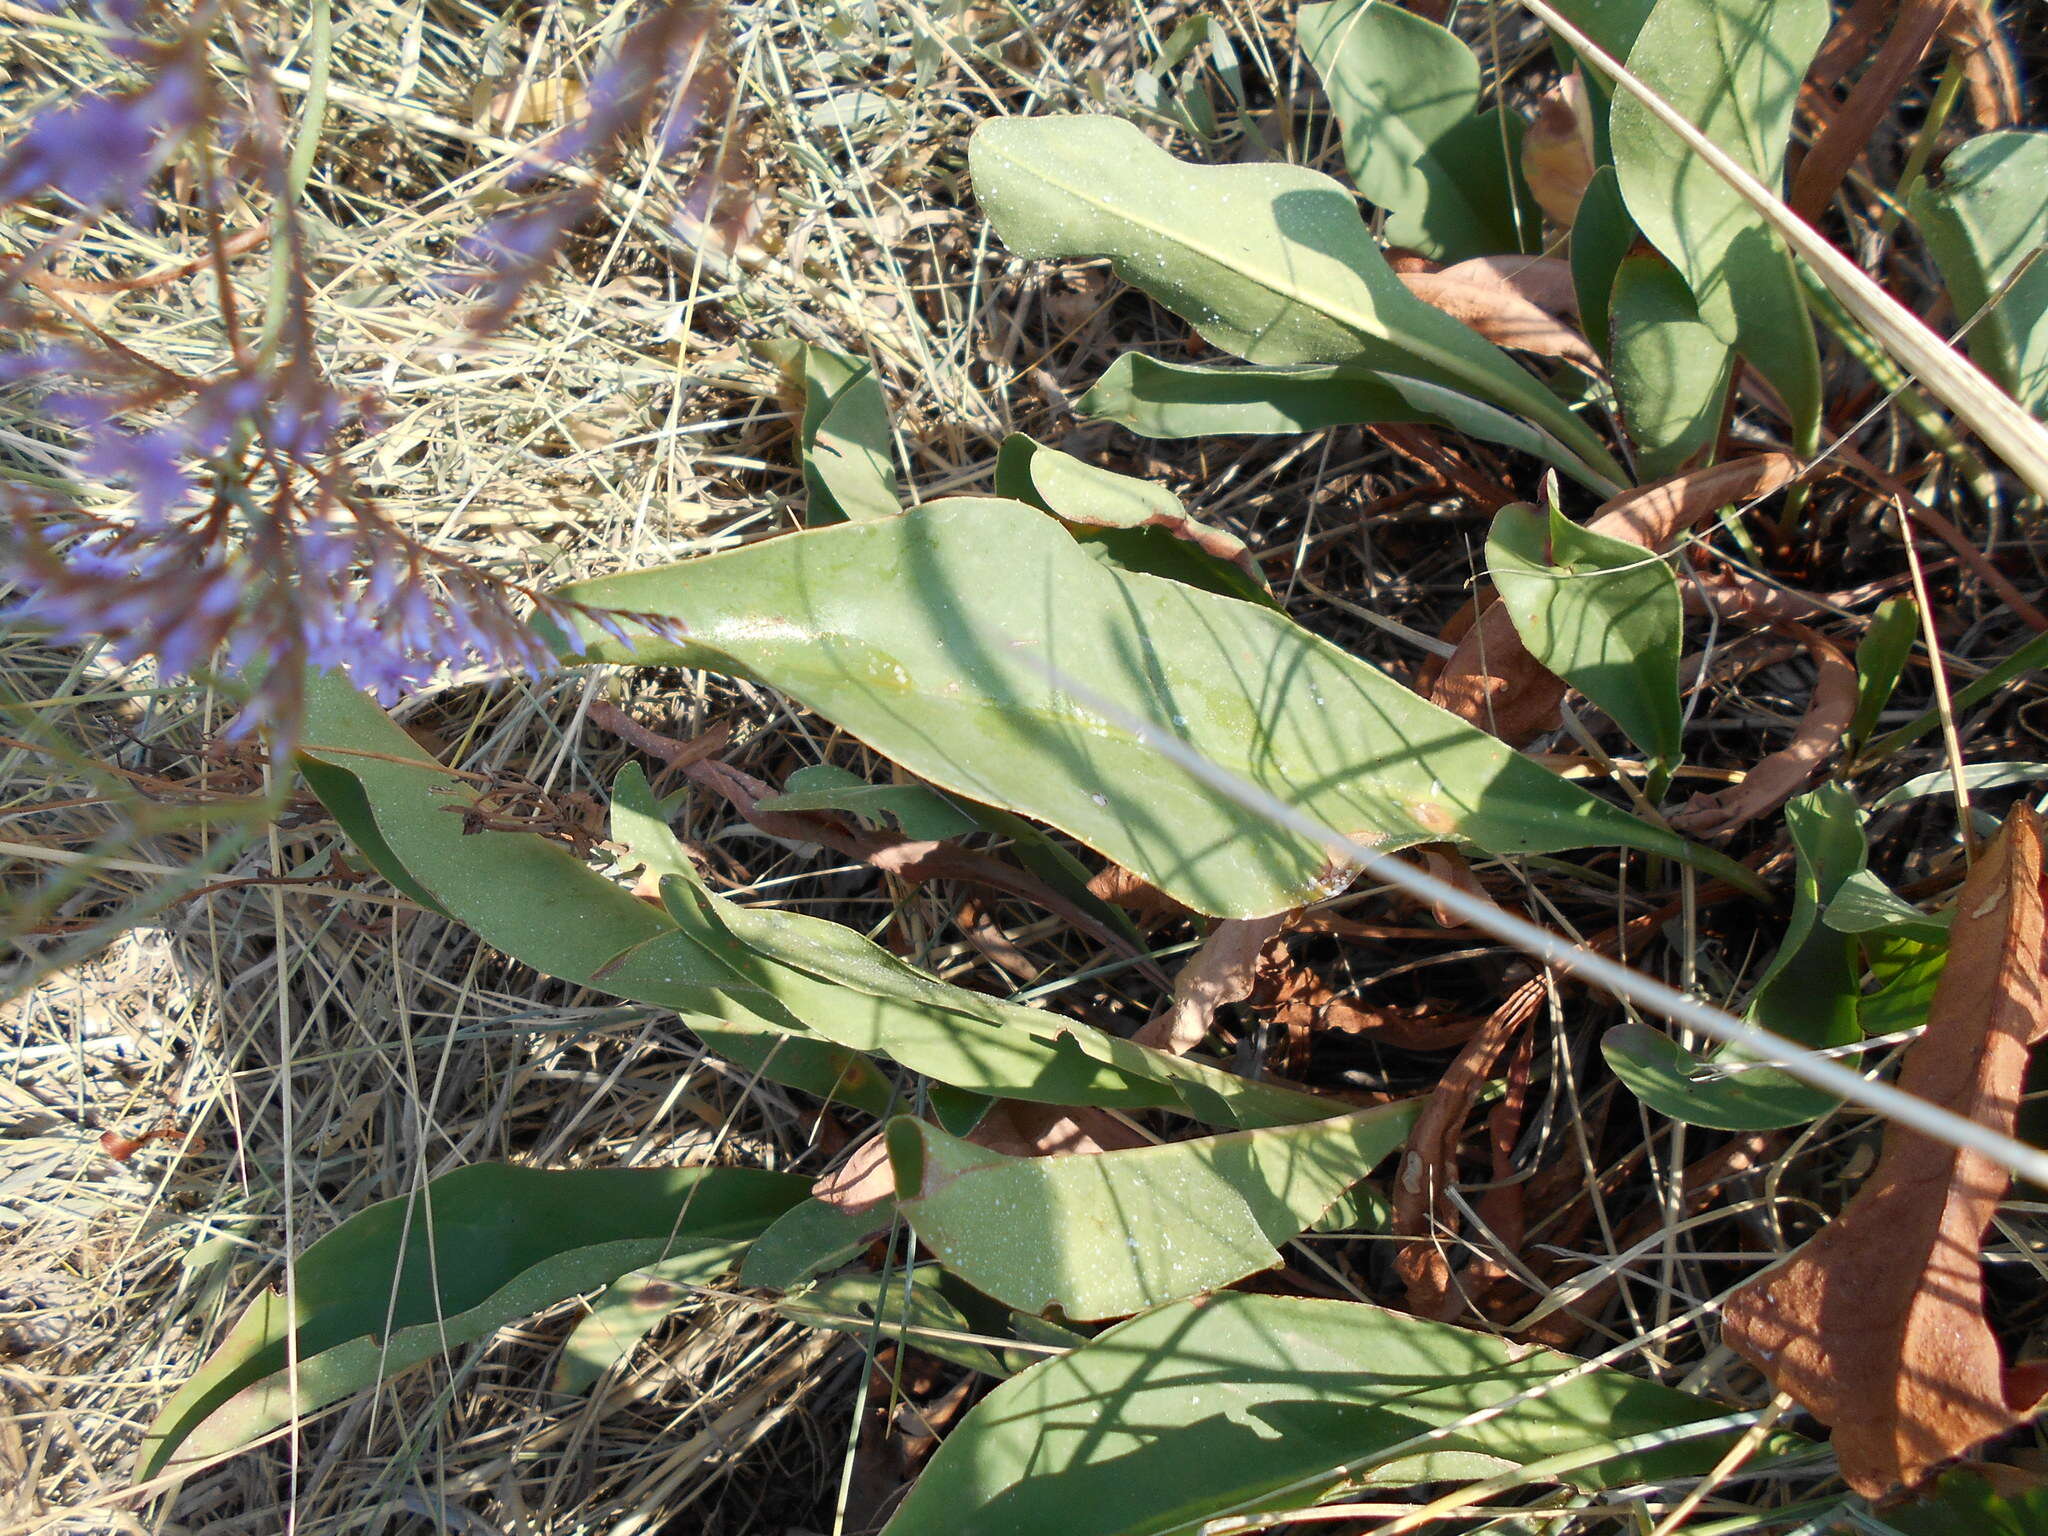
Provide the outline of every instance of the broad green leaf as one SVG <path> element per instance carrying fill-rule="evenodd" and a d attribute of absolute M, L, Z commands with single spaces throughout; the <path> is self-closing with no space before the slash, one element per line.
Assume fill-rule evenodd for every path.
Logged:
<path fill-rule="evenodd" d="M 1993 1465 L 1948 1471 L 1911 1502 L 1869 1512 L 1858 1510 L 1855 1527 L 1872 1536 L 1952 1536 L 1965 1531 L 1971 1536 L 2037 1536 L 2048 1527 L 2048 1488 L 2018 1469 Z"/>
<path fill-rule="evenodd" d="M 1746 1014 L 1750 1021 L 1785 1038 L 1817 1049 L 1846 1046 L 1861 1038 L 1854 941 L 1821 922 L 1823 912 L 1868 860 L 1861 813 L 1851 790 L 1830 783 L 1788 802 L 1785 813 L 1797 857 L 1794 907 L 1778 950 L 1753 991 Z M 1601 1044 L 1610 1068 L 1650 1107 L 1686 1123 L 1728 1130 L 1754 1130 L 1804 1123 L 1829 1111 L 1840 1099 L 1754 1061 L 1730 1046 L 1707 1060 L 1693 1055 L 1657 1031 L 1633 1023 L 1608 1032 Z"/>
<path fill-rule="evenodd" d="M 1636 453 L 1637 474 L 1645 481 L 1672 474 L 1712 446 L 1719 432 L 1734 360 L 1731 350 L 1702 319 L 1683 277 L 1660 254 L 1646 250 L 1626 257 L 1617 269 L 1612 288 L 1609 329 L 1613 381 Z"/>
<path fill-rule="evenodd" d="M 1081 416 L 1113 421 L 1145 437 L 1175 439 L 1213 435 L 1303 433 L 1337 425 L 1425 420 L 1429 417 L 1370 369 L 1337 365 L 1260 367 L 1183 364 L 1127 352 L 1112 364 L 1078 403 Z"/>
<path fill-rule="evenodd" d="M 896 516 L 901 510 L 891 451 L 892 437 L 884 396 L 871 364 L 828 347 L 795 342 L 771 343 L 767 349 L 803 391 L 804 405 L 799 431 L 799 455 L 809 499 L 805 522 L 810 526 Z"/>
<path fill-rule="evenodd" d="M 1622 199 L 1616 174 L 1611 164 L 1600 166 L 1585 190 L 1571 233 L 1569 258 L 1581 322 L 1588 340 L 1602 356 L 1611 358 L 1610 303 L 1618 271 L 1638 236 Z"/>
<path fill-rule="evenodd" d="M 762 799 L 757 808 L 772 812 L 835 811 L 852 813 L 874 821 L 893 820 L 906 836 L 926 840 L 942 840 L 974 831 L 977 823 L 940 794 L 924 786 L 911 784 L 874 785 L 835 765 L 817 764 L 797 770 L 788 781 L 783 794 Z"/>
<path fill-rule="evenodd" d="M 669 825 L 672 808 L 658 800 L 640 764 L 628 763 L 614 779 L 608 829 L 611 841 L 623 850 L 621 873 L 643 868 L 656 882 L 667 874 L 694 877 L 694 867 Z"/>
<path fill-rule="evenodd" d="M 159 1412 L 143 1442 L 136 1472 L 141 1479 L 215 1458 L 413 1365 L 488 1335 L 519 1318 L 685 1248 L 720 1247 L 750 1239 L 806 1194 L 806 1180 L 795 1176 L 732 1168 L 547 1170 L 488 1164 L 464 1168 L 434 1180 L 415 1195 L 371 1205 L 313 1244 L 296 1261 L 293 1297 L 264 1291 L 198 1373 Z"/>
<path fill-rule="evenodd" d="M 1193 517 L 1179 497 L 1161 485 L 1100 467 L 1045 446 L 1021 433 L 1007 437 L 997 458 L 996 489 L 999 496 L 1029 503 L 1074 526 L 1079 543 L 1121 568 L 1155 574 L 1246 601 L 1272 602 L 1242 539 L 1227 530 Z"/>
<path fill-rule="evenodd" d="M 1686 277 L 1702 319 L 1725 344 L 1736 347 L 1775 387 L 1792 414 L 1796 446 L 1810 454 L 1817 444 L 1821 389 L 1817 348 L 1794 266 L 1786 249 L 1750 204 L 1631 95 L 1621 94 L 1610 108 L 1610 133 L 1622 192 L 1638 228 Z M 1792 117 L 1802 79 L 1831 22 L 1828 0 L 1657 0 L 1628 54 L 1628 69 L 1768 188 L 1781 188 Z"/>
<path fill-rule="evenodd" d="M 2048 132 L 2007 130 L 1983 134 L 1954 149 L 1942 163 L 1938 176 L 1916 188 L 1909 201 L 1913 216 L 1949 290 L 1957 324 L 1970 325 L 1964 343 L 1979 366 L 2037 416 L 2048 413 L 2048 261 L 2040 258 L 2048 241 Z"/>
<path fill-rule="evenodd" d="M 787 1290 L 856 1256 L 876 1233 L 888 1229 L 894 1212 L 885 1207 L 858 1213 L 814 1198 L 803 1201 L 786 1212 L 749 1247 L 739 1278 L 743 1287 Z"/>
<path fill-rule="evenodd" d="M 1225 1285 L 1282 1263 L 1276 1246 L 1315 1224 L 1345 1192 L 1404 1140 L 1421 1103 L 1412 1099 L 1326 1120 L 1090 1155 L 1012 1158 L 954 1138 L 919 1120 L 900 1117 L 886 1130 L 900 1208 L 924 1246 L 964 1282 L 1012 1307 L 1037 1314 L 1057 1305 L 1065 1317 L 1085 1321 L 1118 1317 Z"/>
<path fill-rule="evenodd" d="M 686 893 L 668 913 L 639 900 L 546 839 L 512 831 L 465 834 L 457 810 L 475 802 L 475 787 L 436 764 L 374 704 L 336 677 L 311 677 L 300 759 L 318 788 L 340 781 L 353 797 L 344 826 L 354 837 L 359 826 L 404 873 L 485 941 L 544 972 L 618 996 L 678 1010 L 707 1043 L 768 1078 L 881 1114 L 892 1108 L 895 1091 L 866 1055 L 883 1055 L 958 1088 L 1050 1102 L 1167 1108 L 1230 1127 L 1321 1118 L 1329 1108 L 1320 1098 L 1237 1077 L 1193 1059 L 1153 1051 L 1074 1022 L 946 985 L 898 961 L 851 930 L 805 915 L 736 907 L 697 887 L 686 860 L 661 888 Z"/>
<path fill-rule="evenodd" d="M 886 1529 L 887 1536 L 1167 1536 L 1224 1516 L 1303 1507 L 1346 1487 L 1382 1481 L 1389 1474 L 1464 1476 L 1605 1448 L 1643 1433 L 1719 1422 L 1720 1406 L 1608 1370 L 1563 1379 L 1583 1361 L 1361 1303 L 1228 1292 L 1150 1311 L 998 1386 L 953 1430 Z M 1576 1470 L 1566 1480 L 1590 1488 L 1706 1471 L 1729 1442 L 1727 1434 L 1699 1438 Z M 1464 1467 L 1415 1465 L 1422 1450 L 1463 1457 Z"/>
<path fill-rule="evenodd" d="M 1447 262 L 1527 249 L 1540 230 L 1540 213 L 1515 173 L 1521 121 L 1509 113 L 1476 111 L 1481 81 L 1478 61 L 1464 42 L 1443 27 L 1381 0 L 1332 0 L 1299 8 L 1296 22 L 1301 47 L 1322 81 L 1337 118 L 1351 180 L 1363 197 L 1387 211 L 1385 230 L 1389 242 Z"/>
<path fill-rule="evenodd" d="M 1468 328 L 1413 296 L 1393 273 L 1361 220 L 1355 198 L 1335 181 L 1305 168 L 1271 163 L 1207 167 L 1177 161 L 1128 123 L 1103 116 L 993 120 L 976 131 L 969 154 L 977 197 L 1007 246 L 1026 259 L 1108 256 L 1119 275 L 1191 322 L 1212 345 L 1259 364 L 1354 364 L 1418 377 L 1479 396 L 1542 427 L 1576 453 L 1593 473 L 1619 481 L 1623 478 L 1598 439 L 1533 376 Z"/>
<path fill-rule="evenodd" d="M 1843 747 L 1847 759 L 1853 763 L 1877 726 L 1879 716 L 1890 699 L 1921 629 L 1917 602 L 1908 596 L 1888 598 L 1876 611 L 1858 645 L 1855 658 L 1859 681 L 1858 703 Z"/>
<path fill-rule="evenodd" d="M 1862 869 L 1843 881 L 1823 912 L 1825 927 L 1843 934 L 1884 933 L 1939 943 L 1945 941 L 1953 912 L 1926 913 L 1901 898 L 1874 873 Z M 1882 1033 L 1871 1029 L 1866 1019 L 1861 1021 L 1867 1032 Z"/>
<path fill-rule="evenodd" d="M 564 594 L 590 604 L 678 616 L 689 634 L 622 645 L 586 624 L 579 638 L 591 660 L 660 666 L 694 665 L 758 679 L 793 696 L 928 782 L 1054 824 L 1189 905 L 1221 917 L 1266 915 L 1317 899 L 1334 883 L 1321 845 L 1268 823 L 1151 748 L 1152 733 L 1172 737 L 1325 823 L 1388 849 L 1452 837 L 1502 855 L 1610 843 L 1671 855 L 1753 886 L 1741 867 L 1599 800 L 1271 610 L 1093 562 L 1056 522 L 1019 503 L 963 499 L 932 503 L 900 518 L 791 535 L 688 562 L 577 585 Z M 1139 723 L 1135 731 L 1099 711 L 1098 701 Z"/>
<path fill-rule="evenodd" d="M 1548 516 L 1519 503 L 1497 513 L 1487 545 L 1488 570 L 1520 638 L 1532 656 L 1605 711 L 1640 748 L 1668 769 L 1676 764 L 1682 748 L 1682 717 L 1677 678 L 1684 612 L 1676 580 L 1666 562 L 1640 546 L 1581 528 L 1553 508 Z"/>
<path fill-rule="evenodd" d="M 626 1360 L 654 1329 L 693 1299 L 690 1287 L 709 1285 L 735 1268 L 751 1246 L 745 1242 L 712 1243 L 642 1266 L 614 1281 L 570 1332 L 556 1365 L 551 1385 L 555 1391 L 567 1394 L 584 1394 L 610 1371 Z"/>
<path fill-rule="evenodd" d="M 1653 7 L 1653 0 L 1554 0 L 1556 10 L 1579 28 L 1600 48 L 1617 58 L 1627 58 Z"/>
<path fill-rule="evenodd" d="M 973 1324 L 942 1291 L 943 1277 L 936 1266 L 924 1265 L 904 1273 L 850 1273 L 827 1278 L 777 1303 L 776 1312 L 794 1322 L 844 1332 L 860 1339 L 893 1339 L 925 1353 L 998 1378 L 1009 1376 L 1011 1369 L 989 1346 L 972 1341 Z"/>

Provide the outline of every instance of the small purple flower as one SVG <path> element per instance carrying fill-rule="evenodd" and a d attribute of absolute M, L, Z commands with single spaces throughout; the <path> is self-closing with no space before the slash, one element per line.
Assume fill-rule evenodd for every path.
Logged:
<path fill-rule="evenodd" d="M 16 201 L 54 190 L 89 208 L 131 203 L 160 168 L 168 150 L 197 119 L 202 95 L 183 61 L 175 61 L 141 89 L 117 95 L 90 93 L 40 112 L 0 157 L 0 202 Z"/>

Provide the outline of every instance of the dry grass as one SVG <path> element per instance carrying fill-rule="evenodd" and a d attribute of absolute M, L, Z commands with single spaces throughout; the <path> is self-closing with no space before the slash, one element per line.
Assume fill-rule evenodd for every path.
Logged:
<path fill-rule="evenodd" d="M 260 819 L 261 764 L 201 752 L 222 712 L 206 697 L 15 636 L 0 638 L 0 849 L 25 988 L 7 1009 L 0 1074 L 0 1536 L 19 1531 L 750 1532 L 861 1527 L 889 1488 L 842 1483 L 864 1369 L 859 1346 L 781 1322 L 743 1295 L 700 1294 L 585 1398 L 548 1389 L 572 1301 L 152 1497 L 131 1494 L 126 1472 L 147 1419 L 294 1252 L 364 1206 L 486 1157 L 576 1167 L 725 1160 L 810 1172 L 825 1168 L 844 1128 L 704 1054 L 672 1018 L 538 978 L 354 874 L 347 845 L 310 798 Z M 1430 632 L 1465 595 L 1485 522 L 1362 432 L 1154 447 L 1074 422 L 1069 402 L 1126 346 L 1177 343 L 1184 329 L 1089 265 L 1021 273 L 1003 258 L 964 193 L 965 137 L 990 112 L 1113 108 L 1158 122 L 1134 78 L 1192 6 L 1109 0 L 741 0 L 731 6 L 738 250 L 706 253 L 664 226 L 676 167 L 628 165 L 552 282 L 490 341 L 458 345 L 459 304 L 424 281 L 492 205 L 531 105 L 586 66 L 622 9 L 554 0 L 511 10 L 457 0 L 369 0 L 336 11 L 332 90 L 310 194 L 324 353 L 340 381 L 384 395 L 390 426 L 360 448 L 358 476 L 408 528 L 505 572 L 550 581 L 679 558 L 791 526 L 798 497 L 782 383 L 751 344 L 788 333 L 872 355 L 890 396 L 903 484 L 922 499 L 985 483 L 1003 434 L 1017 428 L 1169 482 L 1247 536 L 1304 622 L 1405 673 L 1421 655 L 1356 614 L 1361 605 Z M 1541 1030 L 1522 1166 L 1568 1151 L 1592 1218 L 1573 1240 L 1588 1289 L 1625 1250 L 1637 1266 L 1582 1347 L 1691 1389 L 1760 1400 L 1714 1334 L 1710 1299 L 1817 1209 L 1832 1208 L 1871 1140 L 1859 1117 L 1823 1120 L 1706 1220 L 1685 1215 L 1675 1177 L 1712 1138 L 1646 1117 L 1627 1154 L 1607 1131 L 1638 1116 L 1561 1002 Z M 744 764 L 777 781 L 807 761 L 873 767 L 852 744 L 753 685 L 593 673 L 485 687 L 465 678 L 407 703 L 401 716 L 464 767 L 599 799 L 629 753 L 584 714 L 602 696 L 676 737 L 734 720 Z M 950 977 L 1004 992 L 1018 984 L 963 938 L 952 903 L 815 862 L 699 805 L 680 829 L 740 894 L 823 907 L 866 931 L 891 920 L 907 955 Z M 1316 941 L 1301 952 L 1376 1003 L 1490 1005 L 1516 973 L 1498 949 Z M 1697 708 L 1705 762 L 1737 762 L 1796 716 L 1811 674 L 1797 662 L 1744 672 Z M 64 21 L 0 2 L 0 124 L 95 68 Z M 200 278 L 95 303 L 98 324 L 198 366 L 221 346 L 212 289 Z M 1723 998 L 1739 993 L 1770 940 L 1727 926 L 1685 929 L 1641 961 Z M 1341 1037 L 1316 1044 L 1315 1079 L 1335 1087 L 1425 1088 L 1443 1059 Z M 1209 6 L 1247 66 L 1312 102 L 1270 0 Z M 182 237 L 113 222 L 79 251 L 74 276 L 129 274 L 185 259 Z M 995 915 L 1049 988 L 1088 960 L 1071 935 L 1010 908 Z M 1875 516 L 1848 501 L 1816 509 L 1815 544 L 1852 551 L 1841 572 L 1883 563 Z M 1992 661 L 2019 638 L 1997 608 L 1954 586 L 1956 658 Z M 1059 997 L 1087 1018 L 1144 1017 L 1157 994 L 1131 972 Z M 60 473 L 64 449 L 0 405 L 0 450 L 15 473 Z M 1348 1243 L 1317 1281 L 1391 1296 L 1383 1253 Z M 296 103 L 306 84 L 304 4 L 277 8 L 281 82 Z M 96 1140 L 171 1116 L 186 1134 L 114 1163 Z M 1977 721 L 1976 750 L 2041 755 L 2010 711 Z M 1920 874 L 1944 856 L 1933 835 L 1902 826 L 1894 840 Z M 1252 153 L 1257 135 L 1228 120 L 1209 154 Z M 1354 893 L 1344 912 L 1380 918 L 1379 893 Z"/>

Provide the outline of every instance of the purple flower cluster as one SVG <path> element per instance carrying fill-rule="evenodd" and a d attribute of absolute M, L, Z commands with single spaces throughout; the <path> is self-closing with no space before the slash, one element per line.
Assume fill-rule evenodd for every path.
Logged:
<path fill-rule="evenodd" d="M 249 37 L 241 37 L 252 105 L 231 118 L 205 64 L 210 32 L 224 21 L 242 26 L 241 8 L 197 0 L 170 41 L 148 41 L 131 29 L 116 44 L 146 77 L 131 90 L 89 93 L 43 110 L 0 153 L 0 204 L 56 194 L 86 210 L 58 239 L 74 239 L 96 211 L 134 204 L 188 142 L 211 142 L 207 164 L 254 166 L 256 181 L 243 195 L 269 199 L 272 256 L 286 265 L 284 328 L 271 347 L 248 342 L 224 277 L 219 294 L 230 354 L 218 373 L 194 378 L 108 340 L 64 306 L 25 300 L 21 286 L 52 253 L 46 249 L 0 267 L 0 320 L 33 339 L 0 356 L 0 386 L 40 389 L 46 414 L 75 431 L 81 479 L 126 492 L 111 511 L 90 510 L 0 483 L 0 580 L 17 589 L 11 613 L 47 626 L 67 641 L 101 640 L 124 663 L 153 658 L 161 676 L 194 675 L 222 662 L 252 684 L 234 735 L 262 727 L 284 742 L 296 731 L 301 681 L 308 667 L 342 669 L 387 703 L 455 666 L 534 672 L 555 660 L 525 615 L 545 614 L 562 629 L 577 615 L 623 637 L 631 626 L 673 636 L 680 626 L 647 616 L 601 613 L 546 597 L 418 543 L 355 489 L 338 451 L 345 434 L 369 428 L 370 404 L 339 392 L 319 369 L 303 238 L 286 175 L 285 117 Z M 541 165 L 599 155 L 631 132 L 651 127 L 663 152 L 694 133 L 710 96 L 690 79 L 709 46 L 713 12 L 703 0 L 663 0 L 624 39 L 591 86 L 589 113 L 542 148 Z M 582 187 L 540 198 L 487 226 L 463 250 L 485 272 L 486 312 L 503 319 L 596 198 Z M 215 271 L 237 254 L 221 235 L 222 182 L 212 173 L 197 179 Z M 135 0 L 92 0 L 103 20 L 135 28 L 146 11 Z"/>

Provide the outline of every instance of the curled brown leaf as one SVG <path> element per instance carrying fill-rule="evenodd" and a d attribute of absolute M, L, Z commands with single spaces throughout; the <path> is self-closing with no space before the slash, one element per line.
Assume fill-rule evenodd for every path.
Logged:
<path fill-rule="evenodd" d="M 1803 644 L 1818 666 L 1816 679 L 1807 709 L 1787 746 L 1759 761 L 1739 784 L 1713 794 L 1696 796 L 1670 820 L 1673 827 L 1697 836 L 1723 836 L 1780 806 L 1812 780 L 1853 720 L 1859 692 L 1855 663 L 1832 641 L 1803 625 L 1787 623 L 1775 626 Z"/>
<path fill-rule="evenodd" d="M 1831 116 L 1800 163 L 1787 200 L 1794 211 L 1810 222 L 1817 220 L 1854 163 L 1864 153 L 1879 125 L 1897 108 L 1900 94 L 1930 49 L 1954 0 L 1900 0 L 1894 23 L 1848 97 Z M 1866 33 L 1860 40 L 1866 51 L 1874 38 Z"/>
<path fill-rule="evenodd" d="M 1596 372 L 1602 369 L 1601 360 L 1585 339 L 1526 295 L 1495 260 L 1460 263 L 1457 268 L 1433 272 L 1404 272 L 1398 276 L 1414 295 L 1501 346 L 1569 360 Z M 1536 265 L 1545 258 L 1508 258 L 1507 272 Z"/>
<path fill-rule="evenodd" d="M 1580 203 L 1597 167 L 1593 122 L 1582 75 L 1574 69 L 1541 96 L 1536 103 L 1536 115 L 1524 131 L 1519 159 L 1524 178 L 1545 215 L 1559 228 L 1568 231 L 1574 223 Z"/>
<path fill-rule="evenodd" d="M 1830 1427 L 1845 1481 L 1868 1497 L 1921 1483 L 1937 1465 L 2022 1422 L 2039 1404 L 2044 1384 L 2037 1369 L 2008 1370 L 1985 1313 L 1980 1246 L 2010 1180 L 2003 1166 L 1895 1123 L 1887 1126 L 1877 1167 L 1847 1208 L 1789 1260 L 1737 1289 L 1724 1308 L 1725 1341 Z M 1906 1051 L 1899 1087 L 2009 1136 L 2014 1130 L 2029 1047 L 2048 1033 L 2048 987 L 2044 987 L 2042 856 L 2038 819 L 2022 804 L 1979 861 L 1959 895 L 1948 963 L 1935 993 L 1925 1034 Z"/>
<path fill-rule="evenodd" d="M 1136 1043 L 1180 1055 L 1196 1047 L 1207 1033 L 1220 1006 L 1245 999 L 1253 990 L 1260 955 L 1268 942 L 1284 928 L 1290 914 L 1284 912 L 1267 917 L 1221 921 L 1175 979 L 1172 1003 L 1133 1035 Z"/>

